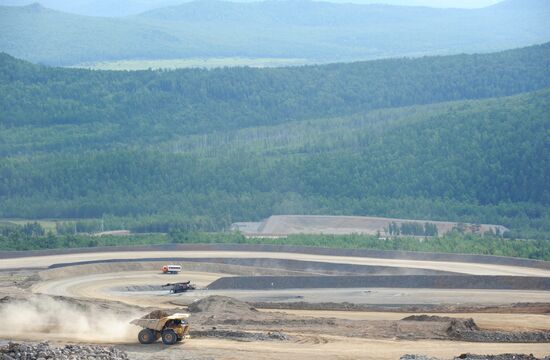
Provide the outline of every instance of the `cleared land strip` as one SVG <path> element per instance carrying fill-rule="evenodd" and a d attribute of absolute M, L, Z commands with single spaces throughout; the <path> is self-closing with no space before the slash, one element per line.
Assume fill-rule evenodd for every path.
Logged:
<path fill-rule="evenodd" d="M 115 259 L 174 258 L 233 258 L 246 259 L 253 258 L 299 260 L 304 261 L 377 266 L 401 267 L 453 272 L 474 275 L 504 275 L 550 277 L 550 262 L 494 256 L 407 252 L 403 251 L 387 251 L 356 249 L 337 249 L 310 247 L 260 245 L 218 245 L 187 244 L 183 245 L 130 247 L 118 248 L 95 248 L 18 252 L 0 252 L 0 269 L 45 268 L 54 264 Z"/>
<path fill-rule="evenodd" d="M 187 257 L 183 258 L 169 257 L 171 258 L 116 259 L 87 261 L 70 263 L 60 263 L 51 265 L 49 269 L 58 269 L 67 267 L 91 265 L 105 266 L 123 263 L 134 264 L 153 262 L 162 263 L 170 262 L 183 264 L 196 263 L 207 263 L 225 265 L 232 265 L 277 270 L 291 271 L 303 273 L 310 275 L 366 275 L 370 274 L 385 275 L 433 275 L 437 274 L 442 275 L 446 275 L 459 274 L 451 272 L 425 269 L 384 266 L 377 266 L 321 262 L 281 259 L 259 258 L 191 258 Z M 280 275 L 274 273 L 268 275 Z"/>
<path fill-rule="evenodd" d="M 445 271 L 474 275 L 502 275 L 523 276 L 550 277 L 550 269 L 526 267 L 519 265 L 514 266 L 476 263 L 416 260 L 407 260 L 369 257 L 321 255 L 298 253 L 274 252 L 234 251 L 183 251 L 138 251 L 69 253 L 58 255 L 50 255 L 13 258 L 5 258 L 0 261 L 0 269 L 20 269 L 41 267 L 45 268 L 57 263 L 61 263 L 117 259 L 170 258 L 179 258 L 183 257 L 194 258 L 264 258 L 298 260 L 346 264 L 399 267 Z"/>
<path fill-rule="evenodd" d="M 392 259 L 422 261 L 433 261 L 467 263 L 500 265 L 518 267 L 527 267 L 548 270 L 550 271 L 550 262 L 531 259 L 486 255 L 443 253 L 408 251 L 357 249 L 347 249 L 303 246 L 281 245 L 247 244 L 168 244 L 162 245 L 80 248 L 25 251 L 0 251 L 0 259 L 25 258 L 52 255 L 102 253 L 139 252 L 164 252 L 205 251 L 228 251 L 274 253 L 284 253 L 318 255 L 345 257 L 362 257 L 384 259 Z"/>

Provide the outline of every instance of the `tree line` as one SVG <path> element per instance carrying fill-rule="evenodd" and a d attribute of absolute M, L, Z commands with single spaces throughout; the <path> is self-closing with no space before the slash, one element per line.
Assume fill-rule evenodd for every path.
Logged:
<path fill-rule="evenodd" d="M 238 233 L 230 232 L 218 233 L 188 232 L 174 227 L 168 234 L 136 234 L 128 236 L 57 235 L 50 232 L 44 232 L 28 231 L 29 228 L 39 228 L 39 224 L 34 223 L 23 225 L 0 225 L 0 250 L 34 250 L 107 246 L 114 246 L 199 243 L 204 244 L 258 244 L 312 246 L 358 249 L 398 250 L 432 252 L 478 254 L 518 257 L 550 261 L 550 242 L 543 240 L 513 240 L 487 234 L 483 235 L 465 234 L 455 231 L 440 237 L 428 237 L 422 240 L 411 237 L 391 237 L 387 239 L 368 235 L 292 235 L 286 238 L 248 238 Z"/>
<path fill-rule="evenodd" d="M 438 230 L 437 225 L 427 222 L 423 224 L 418 222 L 405 222 L 401 223 L 391 222 L 388 226 L 387 233 L 390 235 L 403 235 L 426 236 L 438 236 Z"/>

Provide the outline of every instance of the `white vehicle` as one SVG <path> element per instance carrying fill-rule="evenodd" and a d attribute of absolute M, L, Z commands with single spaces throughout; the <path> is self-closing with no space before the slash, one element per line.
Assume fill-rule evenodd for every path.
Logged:
<path fill-rule="evenodd" d="M 182 269 L 181 266 L 177 265 L 164 265 L 162 268 L 162 272 L 166 274 L 177 274 L 177 273 L 181 272 Z"/>

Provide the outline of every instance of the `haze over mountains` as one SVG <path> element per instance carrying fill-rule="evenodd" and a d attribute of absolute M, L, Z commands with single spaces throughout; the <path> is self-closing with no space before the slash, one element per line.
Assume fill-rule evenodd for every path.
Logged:
<path fill-rule="evenodd" d="M 543 0 L 509 0 L 481 9 L 442 9 L 378 5 L 341 4 L 296 0 L 238 3 L 211 0 L 191 2 L 121 18 L 103 18 L 77 15 L 55 11 L 36 5 L 20 7 L 0 7 L 0 50 L 30 61 L 54 65 L 72 65 L 89 62 L 135 59 L 158 59 L 232 57 L 303 59 L 309 62 L 327 62 L 435 54 L 487 52 L 541 43 L 550 40 L 550 2 Z"/>
<path fill-rule="evenodd" d="M 7 0 L 0 0 L 0 6 L 23 6 L 38 3 L 45 7 L 60 11 L 83 15 L 96 16 L 107 16 L 112 17 L 134 15 L 147 11 L 168 6 L 172 6 L 192 1 L 193 0 L 119 0 L 115 1 L 109 0 Z M 479 8 L 493 5 L 502 0 L 329 0 L 330 2 L 341 3 L 372 4 L 382 4 L 408 6 L 417 6 L 440 7 L 447 8 L 451 7 L 460 8 Z M 253 2 L 262 0 L 236 0 L 236 2 Z"/>

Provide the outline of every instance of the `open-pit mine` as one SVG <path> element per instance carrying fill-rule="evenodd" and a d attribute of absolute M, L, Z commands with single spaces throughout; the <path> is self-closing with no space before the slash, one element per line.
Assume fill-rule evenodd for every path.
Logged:
<path fill-rule="evenodd" d="M 462 354 L 527 354 L 525 359 L 543 358 L 550 355 L 550 262 L 490 256 L 315 248 L 257 245 L 170 245 L 123 248 L 107 248 L 0 253 L 0 338 L 3 345 L 0 355 L 17 357 L 25 347 L 27 352 L 59 353 L 69 359 L 76 350 L 87 356 L 96 352 L 107 358 L 154 359 L 319 359 L 396 359 L 423 358 L 452 359 Z M 172 345 L 165 345 L 161 340 L 148 344 L 139 344 L 137 336 L 142 328 L 129 323 L 160 310 L 165 316 L 188 313 L 189 335 Z M 164 285 L 191 282 L 194 286 L 179 293 L 172 292 Z M 167 264 L 181 266 L 181 271 L 166 275 L 161 269 Z M 512 359 L 514 355 L 504 355 L 503 359 Z"/>

